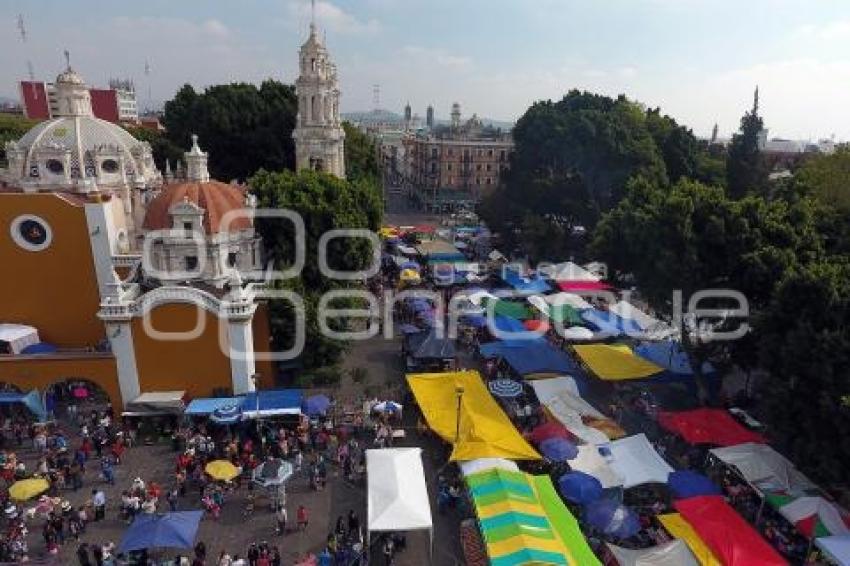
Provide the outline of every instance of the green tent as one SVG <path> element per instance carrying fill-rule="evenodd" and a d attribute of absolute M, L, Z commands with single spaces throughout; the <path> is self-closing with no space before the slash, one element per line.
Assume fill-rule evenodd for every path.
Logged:
<path fill-rule="evenodd" d="M 496 300 L 493 307 L 494 314 L 504 316 L 518 320 L 526 320 L 534 318 L 534 313 L 529 305 L 520 302 L 504 300 Z M 486 306 L 489 310 L 489 305 Z"/>
<path fill-rule="evenodd" d="M 549 316 L 553 322 L 561 324 L 567 327 L 572 326 L 581 326 L 585 324 L 578 311 L 569 305 L 564 304 L 560 305 L 554 305 L 549 308 Z"/>

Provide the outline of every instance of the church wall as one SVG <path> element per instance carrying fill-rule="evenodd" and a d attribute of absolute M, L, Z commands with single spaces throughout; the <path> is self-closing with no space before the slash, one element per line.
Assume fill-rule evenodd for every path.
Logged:
<path fill-rule="evenodd" d="M 105 337 L 104 325 L 96 316 L 99 306 L 99 295 L 84 207 L 56 194 L 2 193 L 0 197 L 0 260 L 3 266 L 3 275 L 0 279 L 0 322 L 27 324 L 37 328 L 42 341 L 49 342 L 61 347 L 92 347 Z M 52 243 L 44 251 L 30 251 L 20 248 L 11 237 L 10 228 L 15 218 L 23 214 L 35 215 L 45 220 L 52 231 Z"/>
<path fill-rule="evenodd" d="M 261 376 L 259 388 L 263 389 L 275 388 L 275 378 L 276 368 L 273 361 L 260 359 L 264 353 L 268 353 L 272 351 L 271 336 L 269 319 L 268 304 L 260 302 L 257 307 L 252 323 L 252 327 L 254 342 L 254 349 L 257 356 L 255 363 L 256 371 Z"/>
<path fill-rule="evenodd" d="M 213 395 L 213 389 L 222 388 L 232 390 L 230 361 L 219 345 L 219 321 L 216 316 L 195 305 L 180 303 L 173 303 L 156 307 L 150 313 L 151 326 L 158 332 L 191 332 L 195 325 L 203 323 L 203 329 L 196 338 L 186 341 L 163 340 L 147 335 L 141 318 L 133 318 L 132 331 L 141 392 L 185 390 L 190 397 L 204 397 Z M 222 329 L 225 333 L 225 344 L 228 349 L 226 321 L 222 321 Z"/>
<path fill-rule="evenodd" d="M 83 379 L 95 383 L 108 394 L 114 408 L 120 409 L 123 405 L 118 383 L 116 361 L 112 354 L 89 354 L 85 355 L 67 354 L 53 354 L 49 355 L 25 356 L 0 356 L 0 383 L 8 383 L 16 386 L 25 393 L 36 387 L 42 394 L 49 385 L 71 379 Z"/>

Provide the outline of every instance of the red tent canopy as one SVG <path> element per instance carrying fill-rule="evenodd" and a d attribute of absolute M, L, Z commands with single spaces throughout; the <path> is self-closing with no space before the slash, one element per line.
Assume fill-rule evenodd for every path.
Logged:
<path fill-rule="evenodd" d="M 720 496 L 700 496 L 679 500 L 674 503 L 676 509 L 722 562 L 725 566 L 772 566 L 787 565 L 786 561 Z"/>
<path fill-rule="evenodd" d="M 609 290 L 614 288 L 610 285 L 600 281 L 594 281 L 564 280 L 562 281 L 558 281 L 557 284 L 560 290 L 565 292 L 586 291 L 590 291 Z"/>
<path fill-rule="evenodd" d="M 523 322 L 523 326 L 530 331 L 536 331 L 545 332 L 549 330 L 550 326 L 548 322 L 544 320 L 535 319 L 531 319 Z"/>
<path fill-rule="evenodd" d="M 694 410 L 681 412 L 659 412 L 658 420 L 662 427 L 680 436 L 691 444 L 709 444 L 723 446 L 731 446 L 744 443 L 766 443 L 765 438 L 761 435 L 747 429 L 739 423 L 726 411 L 721 409 L 702 408 Z"/>
<path fill-rule="evenodd" d="M 413 228 L 412 232 L 417 233 L 425 234 L 429 234 L 434 233 L 436 229 L 434 225 L 423 224 L 422 225 L 418 225 Z"/>
<path fill-rule="evenodd" d="M 558 422 L 550 421 L 534 428 L 531 432 L 531 440 L 535 443 L 539 443 L 551 438 L 562 438 L 568 440 L 573 440 L 574 438 L 566 428 Z"/>

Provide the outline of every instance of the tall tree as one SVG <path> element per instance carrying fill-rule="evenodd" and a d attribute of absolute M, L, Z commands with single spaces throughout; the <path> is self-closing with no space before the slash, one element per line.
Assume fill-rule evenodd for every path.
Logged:
<path fill-rule="evenodd" d="M 755 90 L 753 109 L 746 113 L 741 120 L 740 131 L 733 136 L 727 158 L 727 184 L 729 195 L 733 198 L 741 198 L 749 194 L 761 192 L 767 187 L 768 173 L 759 145 L 759 138 L 764 128 L 763 121 L 758 112 L 758 89 Z"/>
<path fill-rule="evenodd" d="M 239 83 L 212 86 L 198 94 L 189 84 L 182 87 L 171 101 L 166 102 L 162 121 L 170 140 L 178 146 L 188 149 L 191 134 L 198 134 L 202 148 L 210 154 L 210 172 L 213 177 L 226 181 L 233 179 L 244 180 L 261 168 L 278 170 L 294 167 L 294 144 L 292 137 L 297 111 L 297 101 L 293 86 L 267 79 L 258 87 L 252 84 Z"/>
<path fill-rule="evenodd" d="M 10 141 L 16 141 L 39 122 L 36 120 L 27 119 L 22 116 L 6 115 L 0 114 L 0 166 L 6 166 L 5 144 Z"/>

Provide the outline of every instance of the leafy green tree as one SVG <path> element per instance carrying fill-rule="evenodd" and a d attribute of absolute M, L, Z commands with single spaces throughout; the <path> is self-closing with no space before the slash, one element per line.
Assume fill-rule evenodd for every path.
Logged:
<path fill-rule="evenodd" d="M 850 146 L 839 147 L 832 155 L 819 155 L 806 162 L 796 174 L 797 181 L 812 191 L 814 195 L 826 205 L 844 212 L 850 211 Z"/>
<path fill-rule="evenodd" d="M 698 140 L 690 129 L 677 123 L 674 119 L 666 115 L 662 115 L 659 108 L 646 110 L 646 125 L 661 154 L 665 164 L 667 175 L 671 182 L 675 182 L 683 178 L 688 178 L 712 185 L 721 185 L 725 183 L 724 163 L 722 158 L 711 155 L 708 151 L 706 145 Z"/>
<path fill-rule="evenodd" d="M 182 161 L 185 153 L 190 147 L 181 147 L 177 145 L 172 141 L 163 133 L 149 128 L 139 127 L 125 127 L 132 136 L 141 141 L 147 141 L 151 146 L 154 160 L 158 168 L 164 173 L 166 165 L 166 161 L 170 162 L 173 171 L 178 161 Z"/>
<path fill-rule="evenodd" d="M 0 114 L 0 166 L 6 166 L 5 144 L 10 141 L 16 141 L 39 122 L 38 120 L 33 120 L 20 116 L 4 114 Z"/>
<path fill-rule="evenodd" d="M 345 153 L 346 175 L 348 179 L 369 179 L 377 186 L 380 181 L 380 170 L 376 144 L 372 138 L 348 122 L 343 122 L 343 127 L 346 135 L 345 144 Z"/>
<path fill-rule="evenodd" d="M 198 134 L 202 148 L 211 155 L 209 166 L 211 175 L 221 180 L 246 179 L 260 169 L 277 170 L 294 167 L 294 142 L 292 137 L 297 111 L 297 102 L 294 87 L 272 80 L 266 80 L 258 87 L 252 84 L 239 83 L 212 86 L 199 94 L 189 85 L 182 86 L 173 99 L 165 104 L 162 122 L 166 129 L 167 136 L 176 146 L 188 149 L 191 134 Z"/>
<path fill-rule="evenodd" d="M 850 266 L 845 257 L 811 264 L 788 274 L 779 287 L 774 299 L 757 322 L 761 365 L 770 372 L 770 378 L 763 383 L 760 391 L 771 436 L 789 457 L 816 480 L 834 485 L 846 483 L 847 463 L 850 459 L 850 408 L 843 401 L 850 392 L 847 368 L 850 363 Z"/>
<path fill-rule="evenodd" d="M 350 288 L 353 283 L 329 279 L 320 272 L 318 265 L 319 241 L 322 235 L 333 229 L 378 229 L 381 217 L 381 199 L 368 179 L 342 180 L 328 174 L 304 170 L 296 174 L 290 171 L 272 172 L 261 170 L 249 180 L 249 185 L 252 193 L 257 196 L 259 207 L 286 209 L 299 213 L 304 223 L 306 232 L 306 263 L 298 279 L 278 282 L 282 288 L 296 292 L 304 299 L 306 314 L 306 345 L 302 358 L 305 368 L 334 364 L 345 349 L 346 344 L 326 337 L 320 332 L 316 310 L 321 295 L 329 291 Z M 295 262 L 295 233 L 291 221 L 267 219 L 258 221 L 258 227 L 269 259 L 280 269 Z M 361 238 L 335 238 L 328 244 L 327 255 L 328 265 L 333 269 L 351 271 L 364 269 L 371 264 L 372 252 L 369 242 Z M 272 305 L 272 333 L 276 346 L 281 349 L 289 349 L 294 333 L 294 310 L 284 301 L 275 301 Z M 331 306 L 335 308 L 352 308 L 356 302 L 340 300 Z M 331 324 L 332 328 L 342 330 L 342 326 Z"/>
<path fill-rule="evenodd" d="M 756 90 L 753 108 L 742 117 L 739 132 L 733 135 L 726 162 L 727 170 L 727 184 L 729 193 L 732 198 L 741 198 L 748 194 L 758 193 L 766 189 L 768 181 L 768 171 L 759 146 L 759 136 L 764 128 L 762 119 L 758 113 L 758 90 Z"/>

